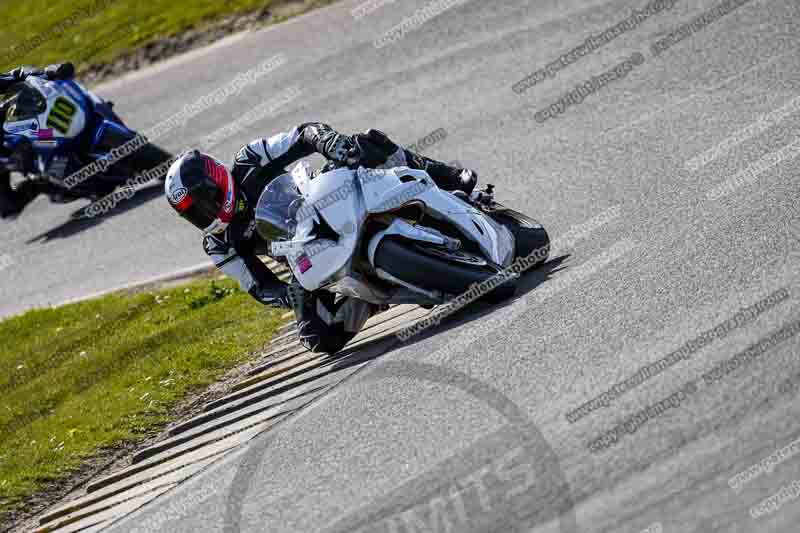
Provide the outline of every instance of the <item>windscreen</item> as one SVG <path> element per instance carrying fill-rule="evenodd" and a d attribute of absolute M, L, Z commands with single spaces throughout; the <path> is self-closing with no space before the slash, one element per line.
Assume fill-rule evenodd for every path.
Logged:
<path fill-rule="evenodd" d="M 293 235 L 296 222 L 295 216 L 302 202 L 302 198 L 291 175 L 287 173 L 282 175 L 270 182 L 261 195 L 255 210 L 256 226 L 258 232 L 261 237 L 268 241 L 287 239 Z"/>

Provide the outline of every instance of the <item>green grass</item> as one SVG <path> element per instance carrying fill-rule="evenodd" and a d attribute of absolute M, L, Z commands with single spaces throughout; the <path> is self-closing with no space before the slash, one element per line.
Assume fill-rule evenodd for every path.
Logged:
<path fill-rule="evenodd" d="M 189 393 L 210 384 L 228 369 L 247 358 L 248 353 L 264 347 L 280 323 L 280 312 L 264 308 L 228 280 L 220 282 L 200 281 L 173 289 L 135 294 L 116 294 L 58 308 L 32 311 L 0 322 L 0 499 L 0 517 L 49 482 L 63 478 L 102 448 L 143 438 L 147 431 L 167 421 L 170 408 Z"/>
<path fill-rule="evenodd" d="M 69 60 L 74 62 L 79 71 L 88 65 L 109 62 L 126 52 L 145 45 L 158 37 L 172 35 L 191 27 L 201 27 L 207 22 L 235 13 L 251 12 L 266 7 L 286 5 L 289 0 L 30 0 L 20 2 L 4 1 L 0 7 L 0 20 L 5 21 L 0 27 L 0 70 L 6 71 L 20 64 L 44 65 Z M 59 25 L 76 13 L 82 13 L 88 8 L 93 16 L 78 18 L 73 25 L 61 32 Z M 309 7 L 331 3 L 332 0 L 309 1 Z M 25 46 L 22 56 L 10 50 L 12 46 Z M 37 48 L 28 51 L 32 43 L 41 41 L 42 36 L 48 36 Z"/>

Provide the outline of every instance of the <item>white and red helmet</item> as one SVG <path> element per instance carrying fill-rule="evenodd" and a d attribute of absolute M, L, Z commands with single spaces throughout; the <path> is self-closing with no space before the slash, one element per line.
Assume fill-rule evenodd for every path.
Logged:
<path fill-rule="evenodd" d="M 195 150 L 186 153 L 173 163 L 168 171 L 165 183 L 165 192 L 170 205 L 183 217 L 206 233 L 220 233 L 224 231 L 233 218 L 236 208 L 237 192 L 235 183 L 229 171 L 223 164 L 213 157 Z"/>

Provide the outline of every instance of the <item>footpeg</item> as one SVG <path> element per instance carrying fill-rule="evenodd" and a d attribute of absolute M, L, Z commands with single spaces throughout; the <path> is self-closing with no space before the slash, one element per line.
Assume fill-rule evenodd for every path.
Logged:
<path fill-rule="evenodd" d="M 487 184 L 485 189 L 473 192 L 470 197 L 471 202 L 476 204 L 489 205 L 493 204 L 493 200 L 494 184 Z"/>
<path fill-rule="evenodd" d="M 456 251 L 461 249 L 462 244 L 459 239 L 443 236 L 445 249 L 449 251 Z"/>
<path fill-rule="evenodd" d="M 470 203 L 470 196 L 466 193 L 463 191 L 459 190 L 456 190 L 451 193 L 459 199 L 467 203 Z"/>

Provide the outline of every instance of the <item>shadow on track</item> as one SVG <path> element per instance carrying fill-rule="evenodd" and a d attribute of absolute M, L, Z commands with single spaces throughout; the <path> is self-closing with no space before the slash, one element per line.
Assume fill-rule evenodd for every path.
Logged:
<path fill-rule="evenodd" d="M 568 268 L 561 265 L 571 256 L 567 254 L 552 259 L 521 278 L 518 283 L 517 294 L 512 298 L 499 304 L 490 304 L 482 302 L 474 302 L 444 319 L 441 324 L 430 328 L 406 341 L 402 341 L 393 334 L 376 335 L 375 339 L 365 341 L 354 347 L 349 347 L 336 354 L 330 362 L 333 371 L 341 370 L 381 356 L 389 350 L 401 344 L 411 345 L 469 322 L 478 320 L 512 304 L 548 281 L 557 273 Z"/>
<path fill-rule="evenodd" d="M 89 204 L 76 210 L 71 214 L 72 218 L 61 224 L 28 240 L 25 244 L 44 243 L 54 239 L 66 238 L 101 224 L 106 219 L 120 215 L 163 195 L 163 185 L 160 183 L 137 190 L 135 195 L 131 198 L 120 202 L 107 213 L 94 217 L 84 217 L 83 213 Z"/>
<path fill-rule="evenodd" d="M 497 471 L 495 477 L 487 476 L 485 496 L 487 508 L 477 516 L 459 522 L 459 526 L 470 524 L 470 530 L 485 530 L 492 524 L 506 531 L 529 531 L 543 524 L 557 523 L 559 533 L 577 533 L 573 495 L 555 452 L 537 426 L 527 418 L 527 413 L 507 397 L 495 386 L 453 369 L 414 361 L 383 360 L 379 366 L 370 364 L 404 343 L 393 333 L 384 330 L 332 356 L 323 356 L 323 361 L 309 378 L 285 386 L 290 388 L 350 369 L 340 383 L 357 376 L 368 382 L 397 377 L 457 389 L 491 407 L 506 419 L 507 424 L 498 431 L 485 435 L 465 449 L 439 463 L 431 465 L 423 473 L 328 524 L 326 533 L 386 531 L 388 525 L 426 523 L 428 510 L 452 498 L 446 487 L 459 488 L 458 495 L 466 491 L 462 484 L 479 473 Z M 267 460 L 269 448 L 276 432 L 268 430 L 252 441 L 238 465 L 236 475 L 228 488 L 223 533 L 238 533 L 251 529 L 248 523 L 246 506 L 257 487 L 261 465 Z M 446 318 L 444 325 L 433 327 L 414 338 L 414 342 L 504 308 L 554 277 L 555 273 L 567 268 L 561 264 L 570 256 L 564 255 L 550 261 L 519 280 L 517 297 L 499 305 L 473 304 Z M 502 482 L 502 474 L 513 464 L 512 470 L 527 472 L 525 479 L 536 481 L 514 492 L 514 498 L 505 497 L 509 492 Z M 458 521 L 459 513 L 451 512 L 446 520 L 449 525 Z M 371 371 L 364 373 L 357 367 L 365 363 Z M 284 388 L 277 388 L 275 394 L 285 392 Z M 469 510 L 477 515 L 476 504 Z"/>

